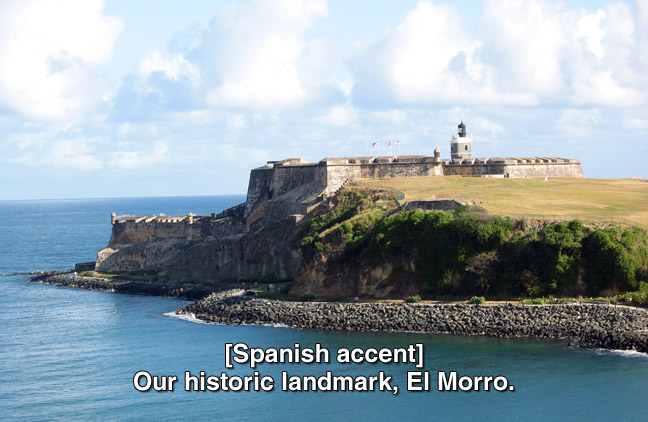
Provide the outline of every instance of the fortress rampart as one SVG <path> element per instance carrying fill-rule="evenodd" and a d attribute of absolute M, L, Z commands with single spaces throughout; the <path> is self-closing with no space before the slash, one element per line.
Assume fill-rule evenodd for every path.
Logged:
<path fill-rule="evenodd" d="M 583 177 L 579 160 L 551 157 L 531 157 L 479 158 L 464 159 L 460 161 L 443 160 L 436 156 L 366 157 L 334 157 L 325 158 L 317 163 L 308 163 L 298 158 L 269 163 L 251 171 L 246 202 L 217 215 L 205 216 L 186 215 L 178 216 L 113 217 L 113 229 L 110 244 L 140 244 L 155 240 L 174 239 L 187 241 L 202 240 L 234 235 L 246 232 L 253 225 L 281 221 L 293 215 L 307 215 L 321 203 L 323 194 L 330 195 L 335 193 L 346 181 L 383 178 L 455 175 L 477 177 Z"/>
<path fill-rule="evenodd" d="M 147 216 L 143 217 L 127 216 L 121 216 L 113 219 L 113 228 L 110 241 L 110 245 L 126 244 L 135 245 L 155 241 L 159 241 L 172 239 L 184 241 L 199 241 L 207 239 L 234 235 L 245 230 L 244 225 L 229 216 L 222 215 L 197 216 L 190 213 L 184 216 Z"/>
<path fill-rule="evenodd" d="M 307 214 L 321 194 L 333 195 L 346 181 L 353 180 L 401 177 L 442 176 L 443 172 L 438 157 L 414 156 L 403 156 L 401 157 L 347 157 L 325 158 L 317 163 L 307 163 L 300 159 L 290 159 L 277 162 L 269 162 L 266 166 L 251 170 L 244 215 L 249 224 L 262 220 L 280 220 L 294 214 Z"/>
<path fill-rule="evenodd" d="M 244 215 L 249 225 L 261 221 L 277 221 L 294 214 L 308 214 L 309 210 L 317 201 L 321 194 L 333 195 L 346 181 L 353 180 L 404 177 L 423 177 L 451 175 L 479 177 L 511 177 L 515 178 L 536 177 L 583 177 L 579 160 L 553 157 L 530 157 L 474 158 L 458 160 L 441 160 L 437 149 L 434 157 L 424 156 L 380 157 L 343 157 L 325 158 L 317 163 L 307 163 L 300 159 L 290 159 L 278 162 L 269 162 L 266 166 L 255 169 L 251 172 Z"/>
<path fill-rule="evenodd" d="M 443 169 L 445 175 L 473 176 L 493 176 L 517 178 L 536 177 L 583 177 L 581 166 L 579 160 L 553 157 L 507 157 L 505 158 L 489 158 L 483 159 L 477 158 L 465 159 L 460 161 L 442 160 Z"/>
<path fill-rule="evenodd" d="M 579 160 L 550 157 L 471 158 L 473 137 L 467 135 L 462 121 L 458 134 L 451 141 L 452 160 L 441 160 L 439 148 L 435 149 L 433 156 L 328 157 L 316 163 L 309 163 L 297 158 L 269 162 L 264 166 L 251 170 L 246 201 L 217 215 L 197 216 L 190 213 L 183 216 L 150 216 L 140 217 L 112 215 L 113 229 L 109 245 L 98 253 L 96 271 L 156 270 L 174 280 L 199 279 L 203 280 L 252 279 L 278 280 L 294 278 L 301 261 L 301 253 L 294 243 L 294 227 L 305 215 L 328 209 L 336 200 L 330 198 L 346 181 L 404 177 L 439 177 L 451 175 L 471 177 L 583 177 Z M 410 205 L 446 209 L 456 208 L 461 202 L 452 200 Z"/>

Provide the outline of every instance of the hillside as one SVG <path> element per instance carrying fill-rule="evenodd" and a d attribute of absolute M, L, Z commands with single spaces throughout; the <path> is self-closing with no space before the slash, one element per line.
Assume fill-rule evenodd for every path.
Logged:
<path fill-rule="evenodd" d="M 566 220 L 577 218 L 586 221 L 610 221 L 621 224 L 648 227 L 648 183 L 644 181 L 625 179 L 551 178 L 546 181 L 540 178 L 520 179 L 488 178 L 472 178 L 455 176 L 382 179 L 367 181 L 368 185 L 389 187 L 405 192 L 405 201 L 429 197 L 444 198 L 459 198 L 477 203 L 493 214 L 512 216 L 524 216 L 532 218 Z"/>
<path fill-rule="evenodd" d="M 303 254 L 303 260 L 290 293 L 297 296 L 310 295 L 322 297 L 381 297 L 400 298 L 418 294 L 430 298 L 481 295 L 492 297 L 543 297 L 610 296 L 632 292 L 632 301 L 648 303 L 648 235 L 643 228 L 593 224 L 587 225 L 578 220 L 530 225 L 523 220 L 490 216 L 478 208 L 465 207 L 449 212 L 399 209 L 381 193 L 360 186 L 348 185 L 332 199 L 325 212 L 316 214 L 299 226 L 297 235 Z"/>

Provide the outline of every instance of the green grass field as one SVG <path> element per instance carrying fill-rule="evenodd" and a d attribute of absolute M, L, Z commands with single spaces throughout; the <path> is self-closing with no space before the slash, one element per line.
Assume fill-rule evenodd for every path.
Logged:
<path fill-rule="evenodd" d="M 370 185 L 392 187 L 405 193 L 405 201 L 430 197 L 441 198 L 458 198 L 475 202 L 492 213 L 516 217 L 521 216 L 540 219 L 555 220 L 580 219 L 584 221 L 599 221 L 648 227 L 648 183 L 644 181 L 621 179 L 553 178 L 546 181 L 541 178 L 517 179 L 505 179 L 446 176 L 444 177 L 430 177 L 379 179 L 365 182 Z"/>

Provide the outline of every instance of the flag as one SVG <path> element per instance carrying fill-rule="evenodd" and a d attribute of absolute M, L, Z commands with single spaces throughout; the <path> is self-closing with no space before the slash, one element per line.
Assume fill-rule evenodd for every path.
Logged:
<path fill-rule="evenodd" d="M 395 143 L 395 145 L 400 145 L 400 141 L 398 140 L 396 140 Z"/>
<path fill-rule="evenodd" d="M 378 142 L 373 142 L 372 147 L 374 146 L 378 146 Z"/>
<path fill-rule="evenodd" d="M 387 141 L 385 145 L 388 146 L 392 145 L 391 144 L 390 141 Z"/>

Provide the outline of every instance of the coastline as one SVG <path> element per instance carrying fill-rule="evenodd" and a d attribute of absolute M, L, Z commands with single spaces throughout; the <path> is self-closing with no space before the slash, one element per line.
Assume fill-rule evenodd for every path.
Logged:
<path fill-rule="evenodd" d="M 505 304 L 474 305 L 464 304 L 351 303 L 289 302 L 254 298 L 243 296 L 244 290 L 225 287 L 186 285 L 180 286 L 167 284 L 109 280 L 93 277 L 81 277 L 68 274 L 42 274 L 28 281 L 85 289 L 182 298 L 196 301 L 177 311 L 176 314 L 193 314 L 197 318 L 207 322 L 227 324 L 280 324 L 295 328 L 328 331 L 393 332 L 420 332 L 438 334 L 473 335 L 513 338 L 566 339 L 570 345 L 591 348 L 638 351 L 648 354 L 648 313 L 647 309 L 603 304 L 562 304 L 540 305 Z"/>
<path fill-rule="evenodd" d="M 182 285 L 136 281 L 113 279 L 109 280 L 104 278 L 96 277 L 86 277 L 76 276 L 68 272 L 56 272 L 54 273 L 46 273 L 29 278 L 28 281 L 54 285 L 62 287 L 77 288 L 99 291 L 103 291 L 130 294 L 154 296 L 162 296 L 172 298 L 177 298 L 196 301 L 204 298 L 214 293 L 226 291 L 232 294 L 242 294 L 244 291 L 240 289 L 235 289 L 225 286 L 212 286 L 189 284 Z"/>

